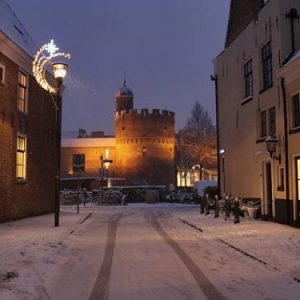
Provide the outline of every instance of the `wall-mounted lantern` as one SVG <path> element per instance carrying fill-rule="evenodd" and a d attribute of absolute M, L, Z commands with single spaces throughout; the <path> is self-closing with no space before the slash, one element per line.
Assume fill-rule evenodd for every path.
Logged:
<path fill-rule="evenodd" d="M 143 157 L 145 157 L 147 153 L 147 149 L 144 145 L 144 147 L 142 147 L 142 153 Z"/>
<path fill-rule="evenodd" d="M 267 150 L 270 155 L 271 159 L 274 159 L 279 161 L 280 164 L 281 162 L 281 155 L 275 156 L 272 154 L 276 153 L 276 149 L 278 142 L 278 141 L 275 137 L 271 136 L 269 136 L 265 139 L 266 145 Z"/>

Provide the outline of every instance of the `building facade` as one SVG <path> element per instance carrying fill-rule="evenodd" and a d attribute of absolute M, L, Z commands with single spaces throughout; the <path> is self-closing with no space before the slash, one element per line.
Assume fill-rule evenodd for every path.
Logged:
<path fill-rule="evenodd" d="M 116 103 L 115 120 L 115 136 L 110 138 L 91 138 L 63 139 L 62 144 L 62 177 L 65 182 L 77 178 L 76 172 L 69 172 L 76 169 L 76 158 L 80 154 L 84 163 L 84 177 L 88 177 L 103 181 L 104 179 L 106 185 L 165 185 L 175 183 L 175 160 L 174 155 L 175 149 L 175 117 L 174 113 L 169 111 L 156 109 L 151 110 L 145 109 L 138 110 L 134 108 L 134 95 L 130 88 L 126 86 L 125 80 L 123 85 L 117 92 L 115 96 Z"/>
<path fill-rule="evenodd" d="M 299 186 L 300 165 L 299 160 L 300 146 L 299 123 L 299 63 L 298 52 L 300 48 L 300 27 L 299 20 L 300 0 L 238 1 L 231 0 L 230 12 L 225 49 L 215 60 L 215 73 L 218 122 L 218 133 L 221 192 L 248 199 L 261 200 L 262 217 L 282 223 L 293 224 L 299 224 Z M 277 141 L 277 151 L 270 154 L 265 146 L 267 137 Z"/>
<path fill-rule="evenodd" d="M 54 204 L 55 164 L 56 157 L 55 146 L 55 109 L 50 96 L 38 86 L 32 74 L 32 63 L 35 46 L 25 29 L 6 2 L 1 0 L 0 5 L 0 102 L 1 119 L 0 124 L 0 222 L 36 215 L 53 211 Z"/>

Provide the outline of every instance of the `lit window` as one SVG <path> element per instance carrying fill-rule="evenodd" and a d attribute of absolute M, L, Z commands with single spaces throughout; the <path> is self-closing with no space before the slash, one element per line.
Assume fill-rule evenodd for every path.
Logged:
<path fill-rule="evenodd" d="M 299 94 L 297 94 L 292 97 L 292 124 L 293 128 L 298 127 L 300 127 L 300 101 Z"/>
<path fill-rule="evenodd" d="M 269 136 L 274 136 L 276 133 L 276 122 L 275 107 L 272 107 L 265 110 L 261 111 L 260 116 L 260 137 L 263 138 Z"/>
<path fill-rule="evenodd" d="M 0 64 L 0 83 L 3 84 L 4 84 L 5 80 L 5 67 L 4 66 Z"/>
<path fill-rule="evenodd" d="M 18 135 L 17 138 L 17 144 L 16 163 L 16 178 L 19 179 L 26 179 L 26 137 L 24 136 Z"/>
<path fill-rule="evenodd" d="M 73 154 L 73 173 L 76 173 L 85 172 L 85 154 Z"/>
<path fill-rule="evenodd" d="M 18 110 L 20 110 L 22 112 L 26 112 L 26 107 L 27 89 L 28 84 L 27 86 L 28 81 L 27 79 L 27 75 L 25 74 L 21 71 L 19 71 L 18 82 L 18 101 L 17 106 L 18 104 Z"/>
<path fill-rule="evenodd" d="M 268 88 L 272 86 L 273 82 L 272 60 L 272 55 L 271 42 L 269 42 L 261 49 L 262 69 L 262 73 L 263 83 L 262 81 L 263 86 L 263 90 Z"/>
<path fill-rule="evenodd" d="M 244 93 L 245 98 L 247 98 L 253 96 L 253 80 L 252 63 L 252 59 L 251 59 L 246 63 L 244 65 L 244 77 L 245 95 Z"/>

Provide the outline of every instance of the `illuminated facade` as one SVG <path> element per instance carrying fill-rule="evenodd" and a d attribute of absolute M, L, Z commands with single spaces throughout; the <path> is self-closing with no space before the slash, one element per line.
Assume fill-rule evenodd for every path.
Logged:
<path fill-rule="evenodd" d="M 155 109 L 151 111 L 147 109 L 138 110 L 134 108 L 134 95 L 125 83 L 115 95 L 116 101 L 115 124 L 115 136 L 111 138 L 95 138 L 63 139 L 62 144 L 62 178 L 65 183 L 77 175 L 69 173 L 73 167 L 71 163 L 75 154 L 84 154 L 85 158 L 85 168 L 84 177 L 94 178 L 95 180 L 104 179 L 116 185 L 120 184 L 135 185 L 160 185 L 175 184 L 175 167 L 174 152 L 175 142 L 174 127 L 175 117 L 173 112 Z M 102 162 L 100 155 L 103 160 L 112 160 L 107 169 L 101 166 Z M 109 170 L 109 176 L 105 176 Z"/>
<path fill-rule="evenodd" d="M 219 131 L 220 170 L 221 192 L 229 193 L 235 197 L 240 197 L 251 200 L 261 200 L 262 217 L 282 223 L 299 224 L 300 218 L 300 158 L 300 139 L 299 130 L 300 126 L 299 91 L 300 75 L 299 71 L 300 29 L 299 19 L 300 7 L 300 0 L 243 1 L 232 0 L 225 49 L 215 60 L 215 71 L 217 88 Z M 275 137 L 278 141 L 277 150 L 272 159 L 266 149 L 265 139 L 269 136 Z"/>
<path fill-rule="evenodd" d="M 0 0 L 1 17 L 0 26 L 0 109 L 1 116 L 0 127 L 0 222 L 51 212 L 54 206 L 55 152 L 55 109 L 49 94 L 40 88 L 32 75 L 31 69 L 35 47 L 29 35 L 5 1 Z"/>

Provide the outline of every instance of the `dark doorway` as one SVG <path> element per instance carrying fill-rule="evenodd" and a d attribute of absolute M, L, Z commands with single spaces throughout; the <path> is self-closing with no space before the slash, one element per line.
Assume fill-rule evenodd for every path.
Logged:
<path fill-rule="evenodd" d="M 296 157 L 295 161 L 296 165 L 295 167 L 296 171 L 296 190 L 297 208 L 297 222 L 300 223 L 300 157 Z"/>
<path fill-rule="evenodd" d="M 272 193 L 273 189 L 272 182 L 272 169 L 271 164 L 269 161 L 265 166 L 265 172 L 266 178 L 265 176 L 266 184 L 266 192 L 267 210 L 267 214 L 268 218 L 272 219 L 273 217 L 273 200 Z"/>

